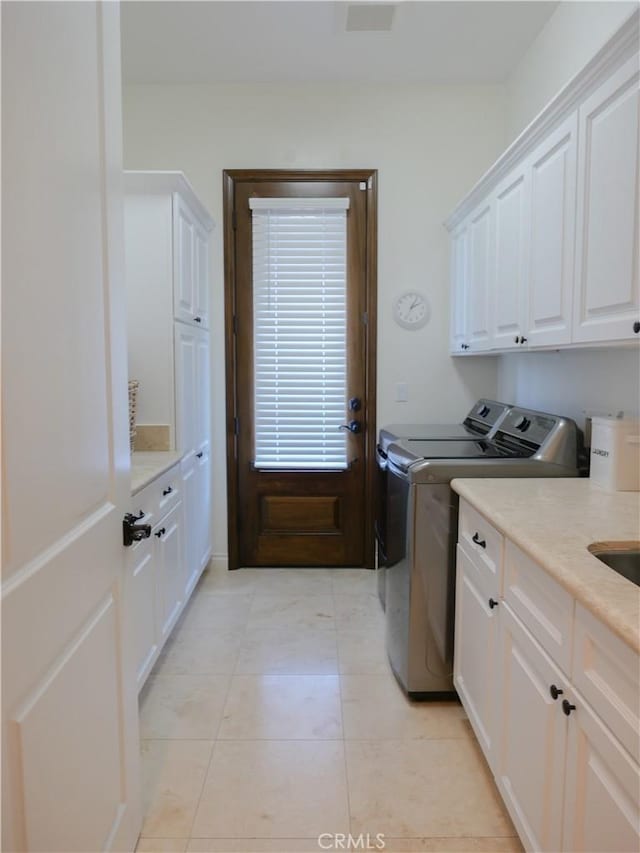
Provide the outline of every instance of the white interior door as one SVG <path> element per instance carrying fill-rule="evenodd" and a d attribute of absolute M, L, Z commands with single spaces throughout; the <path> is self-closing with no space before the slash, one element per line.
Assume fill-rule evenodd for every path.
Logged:
<path fill-rule="evenodd" d="M 129 474 L 126 349 L 123 274 L 122 180 L 119 9 L 117 3 L 85 3 L 2 3 L 2 165 L 3 383 L 2 712 L 2 787 L 3 851 L 72 851 L 133 850 L 140 823 L 136 686 L 130 639 L 124 632 L 122 517 L 128 502 Z"/>

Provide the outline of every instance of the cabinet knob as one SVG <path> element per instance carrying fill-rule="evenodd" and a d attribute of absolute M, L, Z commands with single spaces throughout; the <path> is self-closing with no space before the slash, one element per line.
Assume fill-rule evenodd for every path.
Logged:
<path fill-rule="evenodd" d="M 167 530 L 163 527 L 155 533 L 155 535 L 157 538 L 161 538 L 164 534 L 166 531 Z"/>
<path fill-rule="evenodd" d="M 563 712 L 566 716 L 570 715 L 572 711 L 576 709 L 576 705 L 572 704 L 565 698 L 562 703 L 562 708 Z"/>
<path fill-rule="evenodd" d="M 205 452 L 201 451 L 196 454 L 196 457 L 199 459 L 203 457 L 204 453 Z"/>
<path fill-rule="evenodd" d="M 554 701 L 558 699 L 559 695 L 562 695 L 564 691 L 556 686 L 557 685 L 552 684 L 549 689 L 550 695 Z"/>
<path fill-rule="evenodd" d="M 202 321 L 202 318 L 198 316 L 195 316 L 194 318 L 194 322 L 199 323 L 203 322 Z"/>
<path fill-rule="evenodd" d="M 640 321 L 636 321 L 633 325 L 633 332 L 636 334 L 640 333 Z"/>
<path fill-rule="evenodd" d="M 526 343 L 528 339 L 525 337 L 523 335 L 520 339 L 520 344 L 522 344 Z"/>
<path fill-rule="evenodd" d="M 496 600 L 492 598 L 490 598 L 488 603 L 491 610 L 498 606 L 499 602 Z"/>
<path fill-rule="evenodd" d="M 521 343 L 520 342 L 520 338 L 519 336 L 515 336 L 514 341 L 517 344 Z"/>
<path fill-rule="evenodd" d="M 167 488 L 163 490 L 162 495 L 165 496 L 166 496 L 172 493 L 173 492 L 173 488 L 170 486 L 167 487 Z"/>
<path fill-rule="evenodd" d="M 479 533 L 477 532 L 476 531 L 472 537 L 472 541 L 480 547 L 484 549 L 486 549 L 486 540 L 482 540 Z"/>

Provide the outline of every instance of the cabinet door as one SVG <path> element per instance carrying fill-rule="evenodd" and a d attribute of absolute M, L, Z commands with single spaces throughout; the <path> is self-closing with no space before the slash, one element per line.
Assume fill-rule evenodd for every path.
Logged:
<path fill-rule="evenodd" d="M 174 322 L 176 402 L 176 447 L 188 456 L 193 454 L 197 446 L 197 410 L 196 406 L 197 388 L 198 340 L 201 333 L 195 328 L 180 322 Z"/>
<path fill-rule="evenodd" d="M 468 347 L 467 334 L 467 298 L 468 256 L 469 234 L 468 224 L 465 222 L 452 233 L 451 242 L 451 293 L 450 316 L 450 350 L 452 354 L 465 353 Z"/>
<path fill-rule="evenodd" d="M 617 340 L 634 338 L 634 322 L 640 321 L 640 291 L 638 261 L 638 222 L 639 110 L 638 57 L 627 62 L 584 102 L 579 111 L 578 204 L 578 228 L 576 244 L 576 278 L 573 340 L 578 341 Z"/>
<path fill-rule="evenodd" d="M 480 571 L 459 545 L 457 551 L 457 566 L 454 657 L 454 684 L 489 765 L 493 767 L 495 716 L 497 613 L 498 607 L 489 607 L 489 598 L 484 590 Z"/>
<path fill-rule="evenodd" d="M 196 300 L 195 275 L 195 222 L 193 216 L 179 194 L 175 193 L 173 197 L 173 213 L 174 221 L 173 225 L 174 263 L 173 267 L 174 289 L 174 315 L 175 319 L 191 323 L 194 321 Z"/>
<path fill-rule="evenodd" d="M 561 700 L 568 693 L 564 677 L 522 625 L 506 603 L 502 601 L 500 619 L 500 649 L 497 696 L 498 702 L 494 772 L 498 786 L 525 847 L 537 851 L 557 851 L 561 849 L 563 782 L 566 745 L 567 718 L 562 711 Z M 550 692 L 552 685 L 563 692 L 554 700 Z"/>
<path fill-rule="evenodd" d="M 210 284 L 209 243 L 207 234 L 199 225 L 195 225 L 194 230 L 194 314 L 194 321 L 204 328 L 209 328 L 210 323 L 209 314 L 210 296 L 209 292 Z"/>
<path fill-rule="evenodd" d="M 153 559 L 152 542 L 148 539 L 134 545 L 128 555 L 128 575 L 127 594 L 129 603 L 128 608 L 132 618 L 131 633 L 133 640 L 133 657 L 135 662 L 136 682 L 139 691 L 142 687 L 155 659 L 158 648 L 158 614 L 156 564 Z"/>
<path fill-rule="evenodd" d="M 528 202 L 529 186 L 528 166 L 524 164 L 507 177 L 498 188 L 495 195 L 495 273 L 491 315 L 493 347 L 498 349 L 521 348 L 527 344 L 523 340 L 526 320 L 527 264 L 529 225 L 529 206 Z"/>
<path fill-rule="evenodd" d="M 184 554 L 185 560 L 185 569 L 183 577 L 185 600 L 190 596 L 200 574 L 199 569 L 200 545 L 199 540 L 200 518 L 202 510 L 199 504 L 198 469 L 195 456 L 183 461 L 182 466 L 184 506 L 185 542 Z"/>
<path fill-rule="evenodd" d="M 205 444 L 200 449 L 197 454 L 196 470 L 197 492 L 197 531 L 196 540 L 198 544 L 197 561 L 198 577 L 208 563 L 211 555 L 211 469 L 209 445 Z"/>
<path fill-rule="evenodd" d="M 577 706 L 568 719 L 568 742 L 565 789 L 563 851 L 610 851 L 636 853 L 640 848 L 640 769 L 582 698 L 576 694 L 569 699 Z"/>
<path fill-rule="evenodd" d="M 467 293 L 469 345 L 472 351 L 481 351 L 490 349 L 492 344 L 491 331 L 491 296 L 494 274 L 494 257 L 492 233 L 493 225 L 493 208 L 489 202 L 479 208 L 470 219 L 469 230 L 469 259 Z"/>
<path fill-rule="evenodd" d="M 208 331 L 201 331 L 195 339 L 196 350 L 195 407 L 195 414 L 196 426 L 194 447 L 199 449 L 210 441 L 210 344 Z"/>
<path fill-rule="evenodd" d="M 528 262 L 528 276 L 527 336 L 530 346 L 545 346 L 566 344 L 571 340 L 574 264 L 577 142 L 577 111 L 545 140 L 533 153 L 530 163 L 530 242 Z"/>
<path fill-rule="evenodd" d="M 183 533 L 181 520 L 182 514 L 182 504 L 178 504 L 162 521 L 154 531 L 154 557 L 157 568 L 158 586 L 158 597 L 161 609 L 160 618 L 161 629 L 160 633 L 162 640 L 166 637 L 174 625 L 182 605 L 184 589 L 184 562 L 182 537 Z"/>

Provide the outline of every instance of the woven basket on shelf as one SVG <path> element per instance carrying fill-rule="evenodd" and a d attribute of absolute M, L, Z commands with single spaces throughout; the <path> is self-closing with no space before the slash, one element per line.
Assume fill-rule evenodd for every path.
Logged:
<path fill-rule="evenodd" d="M 129 426 L 130 448 L 133 452 L 136 433 L 136 417 L 137 395 L 139 384 L 138 380 L 129 380 L 128 385 L 129 415 Z"/>

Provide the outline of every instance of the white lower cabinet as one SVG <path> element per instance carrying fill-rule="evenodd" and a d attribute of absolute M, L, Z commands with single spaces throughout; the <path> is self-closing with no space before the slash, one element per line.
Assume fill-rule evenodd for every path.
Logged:
<path fill-rule="evenodd" d="M 640 670 L 638 655 L 570 596 L 570 611 L 564 599 L 557 608 L 545 600 L 549 584 L 555 584 L 545 571 L 507 539 L 500 554 L 499 570 L 491 578 L 481 558 L 458 545 L 457 560 L 454 683 L 523 845 L 529 851 L 587 851 L 611 853 L 640 850 L 640 768 L 635 757 L 638 753 Z M 478 514 L 463 500 L 460 507 L 462 541 L 466 520 Z M 598 713 L 577 687 L 578 683 L 591 692 Z M 522 601 L 525 624 L 512 606 L 512 601 Z M 557 616 L 570 612 L 569 620 Z"/>
<path fill-rule="evenodd" d="M 160 640 L 164 640 L 170 632 L 178 617 L 184 598 L 184 573 L 182 503 L 178 503 L 171 511 L 157 526 L 152 534 L 154 540 L 153 555 L 157 580 L 160 618 Z"/>
<path fill-rule="evenodd" d="M 143 540 L 133 546 L 128 556 L 128 598 L 131 603 L 130 610 L 134 617 L 131 634 L 134 645 L 133 656 L 135 661 L 136 683 L 139 690 L 142 686 L 156 658 L 158 649 L 158 623 L 156 601 L 156 574 L 151 540 Z"/>
<path fill-rule="evenodd" d="M 457 581 L 455 622 L 456 626 L 455 647 L 454 684 L 468 715 L 470 722 L 491 766 L 494 753 L 496 664 L 498 660 L 497 643 L 497 609 L 489 603 L 496 600 L 486 593 L 482 577 L 482 569 L 458 544 L 457 553 Z"/>
<path fill-rule="evenodd" d="M 567 693 L 566 679 L 518 620 L 505 601 L 500 603 L 500 644 L 498 669 L 496 729 L 497 737 L 494 758 L 494 771 L 497 784 L 525 846 L 531 850 L 560 850 L 562 830 L 562 796 L 567 728 L 567 719 L 558 704 Z"/>
<path fill-rule="evenodd" d="M 617 853 L 636 853 L 640 848 L 640 772 L 638 766 L 583 699 L 575 693 L 569 700 L 576 706 L 568 719 L 568 744 L 565 786 L 563 849 L 573 851 L 611 851 Z"/>

